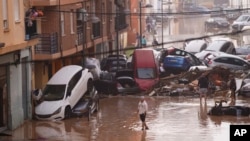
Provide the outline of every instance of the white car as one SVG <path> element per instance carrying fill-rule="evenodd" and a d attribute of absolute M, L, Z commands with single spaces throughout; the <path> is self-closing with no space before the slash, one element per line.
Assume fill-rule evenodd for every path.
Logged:
<path fill-rule="evenodd" d="M 93 76 L 89 70 L 88 69 L 84 69 L 80 66 L 76 65 L 69 65 L 63 67 L 55 73 L 52 77 L 47 83 L 45 87 L 42 92 L 42 96 L 41 101 L 35 108 L 35 115 L 37 119 L 42 120 L 61 120 L 70 117 L 72 113 L 72 109 L 78 102 L 87 92 L 91 92 L 94 88 L 93 83 Z"/>
<path fill-rule="evenodd" d="M 205 58 L 206 62 L 206 64 L 209 66 L 207 67 L 223 66 L 228 68 L 232 70 L 249 70 L 250 68 L 250 63 L 240 57 L 234 55 L 223 53 L 217 56 L 213 54 L 210 55 Z"/>
<path fill-rule="evenodd" d="M 203 51 L 201 50 L 205 50 L 207 48 L 208 44 L 205 40 L 193 40 L 189 42 L 188 42 L 185 47 L 184 50 L 190 53 L 194 54 Z"/>
<path fill-rule="evenodd" d="M 242 30 L 244 26 L 249 26 L 250 24 L 250 14 L 244 14 L 240 16 L 233 22 L 232 27 L 232 29 L 238 31 Z"/>

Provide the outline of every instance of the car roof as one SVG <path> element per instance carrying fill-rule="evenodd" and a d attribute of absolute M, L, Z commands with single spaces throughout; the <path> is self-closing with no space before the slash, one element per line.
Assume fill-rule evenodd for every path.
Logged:
<path fill-rule="evenodd" d="M 215 58 L 227 57 L 239 59 L 244 61 L 247 62 L 246 60 L 238 56 L 225 53 L 219 53 L 221 54 L 217 54 L 217 56 Z"/>
<path fill-rule="evenodd" d="M 67 65 L 69 66 L 65 66 L 58 70 L 50 79 L 47 84 L 67 84 L 76 73 L 83 69 L 81 66 L 75 65 Z"/>
<path fill-rule="evenodd" d="M 190 52 L 200 52 L 201 47 L 205 44 L 206 44 L 206 41 L 202 40 L 193 40 L 189 42 L 186 46 L 184 50 Z"/>
<path fill-rule="evenodd" d="M 222 40 L 215 40 L 211 42 L 208 46 L 206 50 L 212 50 L 219 51 L 224 44 L 232 41 Z"/>

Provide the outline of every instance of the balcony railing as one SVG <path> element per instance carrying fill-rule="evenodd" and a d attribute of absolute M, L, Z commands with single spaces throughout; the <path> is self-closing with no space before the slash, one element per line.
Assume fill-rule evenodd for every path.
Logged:
<path fill-rule="evenodd" d="M 59 52 L 58 39 L 58 34 L 56 33 L 48 33 L 46 34 L 42 34 L 38 37 L 40 37 L 40 41 L 38 45 L 35 48 L 35 53 L 38 54 L 52 54 L 57 53 Z"/>

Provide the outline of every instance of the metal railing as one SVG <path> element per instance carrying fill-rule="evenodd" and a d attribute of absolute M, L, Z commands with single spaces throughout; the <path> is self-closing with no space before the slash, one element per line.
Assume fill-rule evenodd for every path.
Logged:
<path fill-rule="evenodd" d="M 40 34 L 39 36 L 40 40 L 39 44 L 35 47 L 35 54 L 52 54 L 57 53 L 59 52 L 58 39 L 58 33 L 54 32 L 56 33 L 52 33 Z"/>

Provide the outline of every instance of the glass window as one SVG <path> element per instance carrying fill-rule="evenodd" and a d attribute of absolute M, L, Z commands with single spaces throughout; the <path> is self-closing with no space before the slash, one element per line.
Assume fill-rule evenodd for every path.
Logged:
<path fill-rule="evenodd" d="M 228 52 L 227 51 L 230 46 L 230 43 L 228 43 L 224 44 L 221 48 L 220 51 L 224 52 Z"/>
<path fill-rule="evenodd" d="M 15 21 L 20 21 L 20 5 L 19 0 L 13 0 L 14 6 L 14 10 L 15 8 L 14 13 L 14 17 Z"/>
<path fill-rule="evenodd" d="M 7 6 L 8 8 L 8 4 L 7 0 L 2 0 L 2 5 L 3 19 L 3 27 L 4 29 L 8 29 L 8 10 Z"/>
<path fill-rule="evenodd" d="M 224 63 L 229 63 L 229 59 L 225 57 L 221 57 L 223 58 L 219 58 L 214 60 L 215 62 Z"/>
<path fill-rule="evenodd" d="M 232 59 L 232 63 L 235 65 L 242 66 L 245 64 L 242 60 L 236 59 Z"/>
<path fill-rule="evenodd" d="M 77 72 L 74 76 L 73 76 L 68 85 L 68 90 L 67 90 L 69 94 L 72 90 L 73 90 L 75 86 L 78 82 L 80 79 L 82 75 L 82 71 Z"/>
<path fill-rule="evenodd" d="M 156 77 L 155 70 L 154 68 L 138 68 L 137 71 L 138 78 L 145 79 L 151 79 Z"/>
<path fill-rule="evenodd" d="M 65 92 L 66 85 L 46 85 L 46 86 L 43 92 L 43 100 L 46 101 L 55 101 L 63 99 Z"/>

